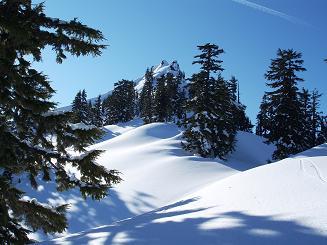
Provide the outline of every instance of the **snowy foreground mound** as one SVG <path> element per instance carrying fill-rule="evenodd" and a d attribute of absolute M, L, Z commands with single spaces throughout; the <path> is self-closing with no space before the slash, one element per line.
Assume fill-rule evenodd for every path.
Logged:
<path fill-rule="evenodd" d="M 325 197 L 327 192 L 327 145 L 323 145 L 292 158 L 268 165 L 252 168 L 266 162 L 271 156 L 272 148 L 262 143 L 262 139 L 254 135 L 239 132 L 236 150 L 226 162 L 192 156 L 180 148 L 180 131 L 175 125 L 159 123 L 142 126 L 140 121 L 135 121 L 126 125 L 106 126 L 107 134 L 102 142 L 92 147 L 106 150 L 98 162 L 109 168 L 115 168 L 121 171 L 124 181 L 114 189 L 109 197 L 100 202 L 84 201 L 74 192 L 65 193 L 58 195 L 54 192 L 41 190 L 38 194 L 50 202 L 56 203 L 65 202 L 73 203 L 69 213 L 70 233 L 79 232 L 43 244 L 208 244 L 325 244 L 327 240 L 327 201 Z"/>

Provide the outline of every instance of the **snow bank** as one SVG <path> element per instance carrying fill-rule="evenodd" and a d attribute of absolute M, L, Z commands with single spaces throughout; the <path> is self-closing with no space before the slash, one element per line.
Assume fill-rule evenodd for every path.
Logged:
<path fill-rule="evenodd" d="M 161 245 L 172 244 L 252 244 L 304 244 L 327 244 L 327 202 L 326 198 L 327 186 L 327 143 L 295 157 L 242 172 L 221 180 L 213 181 L 205 187 L 188 195 L 171 204 L 147 213 L 106 226 L 100 227 L 46 243 L 48 244 L 157 244 Z M 174 188 L 180 188 L 177 184 Z"/>
<path fill-rule="evenodd" d="M 156 123 L 140 126 L 141 120 L 135 120 L 130 122 L 105 127 L 107 131 L 106 140 L 91 147 L 91 149 L 100 149 L 105 151 L 98 160 L 98 163 L 103 165 L 109 169 L 115 169 L 119 170 L 124 181 L 113 188 L 110 192 L 108 197 L 101 201 L 83 200 L 75 190 L 58 194 L 53 185 L 40 185 L 47 187 L 33 193 L 29 191 L 29 195 L 37 198 L 43 202 L 53 204 L 71 203 L 71 207 L 68 211 L 69 228 L 67 233 L 73 233 L 103 225 L 107 225 L 119 220 L 142 214 L 174 202 L 186 195 L 200 189 L 212 183 L 258 165 L 265 161 L 271 154 L 271 147 L 263 143 L 261 139 L 251 134 L 239 133 L 235 156 L 232 154 L 227 162 L 215 159 L 206 159 L 186 153 L 181 147 L 181 131 L 176 125 L 165 123 Z M 246 153 L 242 161 L 234 159 L 240 159 L 242 153 Z M 257 151 L 261 152 L 260 158 L 256 156 Z M 252 149 L 245 145 L 253 145 Z"/>

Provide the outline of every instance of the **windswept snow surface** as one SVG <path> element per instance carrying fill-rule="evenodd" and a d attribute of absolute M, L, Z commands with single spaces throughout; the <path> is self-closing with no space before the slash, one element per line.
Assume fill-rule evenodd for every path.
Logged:
<path fill-rule="evenodd" d="M 306 245 L 327 244 L 327 144 L 325 144 L 288 159 L 235 174 L 227 178 L 211 178 L 208 184 L 203 183 L 201 188 L 189 194 L 185 195 L 178 200 L 153 211 L 108 225 L 96 228 L 51 241 L 45 244 L 144 244 L 148 245 L 185 244 L 222 244 L 235 245 L 241 244 L 252 245 L 301 244 Z M 172 180 L 176 183 L 174 188 L 166 187 L 171 191 L 180 188 L 178 180 Z M 159 125 L 145 126 L 142 130 L 149 130 L 153 127 L 163 126 Z M 157 144 L 154 136 L 151 144 Z M 263 150 L 254 146 L 256 152 Z M 197 181 L 195 173 L 193 180 Z M 224 171 L 229 171 L 221 166 Z"/>
<path fill-rule="evenodd" d="M 137 119 L 127 123 L 107 126 L 103 141 L 91 147 L 91 149 L 101 149 L 105 151 L 98 160 L 98 163 L 103 165 L 109 169 L 116 169 L 120 171 L 123 181 L 110 190 L 108 197 L 100 201 L 93 201 L 88 198 L 85 202 L 76 190 L 60 193 L 56 191 L 54 185 L 41 183 L 38 191 L 31 192 L 28 187 L 28 196 L 35 197 L 43 203 L 57 204 L 70 203 L 71 205 L 67 215 L 69 223 L 67 234 L 78 232 L 103 225 L 107 225 L 119 220 L 128 218 L 145 213 L 177 201 L 182 197 L 202 188 L 212 183 L 242 171 L 264 163 L 270 158 L 273 148 L 263 143 L 261 138 L 251 134 L 242 132 L 238 133 L 238 140 L 235 153 L 230 156 L 227 162 L 215 159 L 205 159 L 186 152 L 181 148 L 181 131 L 175 124 L 163 123 L 156 123 L 144 125 L 141 120 Z M 46 237 L 39 235 L 38 240 L 44 240 Z M 248 145 L 253 145 L 253 149 L 249 149 Z M 241 154 L 245 154 L 242 162 Z"/>

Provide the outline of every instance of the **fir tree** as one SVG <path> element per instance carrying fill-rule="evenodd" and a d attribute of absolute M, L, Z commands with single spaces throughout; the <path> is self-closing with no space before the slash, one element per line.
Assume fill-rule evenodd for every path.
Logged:
<path fill-rule="evenodd" d="M 50 99 L 54 92 L 46 75 L 32 68 L 30 60 L 38 63 L 42 58 L 42 50 L 49 45 L 56 54 L 56 60 L 59 64 L 65 59 L 67 54 L 78 56 L 83 55 L 91 55 L 98 56 L 105 46 L 97 43 L 104 39 L 101 32 L 88 27 L 75 20 L 66 21 L 46 16 L 43 4 L 33 4 L 29 1 L 23 0 L 2 0 L 0 5 L 0 139 L 0 239 L 2 244 L 24 244 L 29 242 L 28 233 L 32 230 L 42 229 L 45 233 L 62 232 L 68 227 L 65 215 L 66 205 L 54 206 L 41 204 L 35 198 L 30 201 L 22 199 L 24 193 L 15 184 L 19 178 L 29 177 L 26 185 L 32 188 L 37 188 L 39 179 L 56 182 L 58 191 L 78 188 L 84 197 L 90 196 L 94 199 L 100 199 L 106 196 L 109 187 L 120 180 L 115 170 L 107 170 L 102 166 L 96 164 L 95 160 L 101 152 L 97 150 L 86 151 L 86 147 L 93 143 L 101 133 L 98 129 L 80 124 L 71 124 L 72 113 L 53 111 L 56 105 Z M 70 175 L 65 168 L 67 163 L 80 172 L 79 178 Z M 77 157 L 69 154 L 67 148 L 71 148 L 83 154 Z"/>
<path fill-rule="evenodd" d="M 80 122 L 87 124 L 91 124 L 92 114 L 91 116 L 92 112 L 91 110 L 92 108 L 92 103 L 91 101 L 87 101 L 87 94 L 84 88 L 81 93 L 81 107 L 79 112 L 80 114 Z"/>
<path fill-rule="evenodd" d="M 133 119 L 135 115 L 135 106 L 136 92 L 134 87 L 135 85 L 133 81 L 126 80 L 122 80 L 115 84 L 115 88 L 113 92 L 113 96 L 117 96 L 117 100 L 120 101 L 121 108 L 120 122 L 125 122 L 129 121 Z"/>
<path fill-rule="evenodd" d="M 320 131 L 318 132 L 317 143 L 319 145 L 325 143 L 327 143 L 327 116 L 321 116 L 320 119 Z"/>
<path fill-rule="evenodd" d="M 239 83 L 237 79 L 233 76 L 232 77 L 227 83 L 227 85 L 230 95 L 231 99 L 234 103 L 233 102 L 234 114 L 234 121 L 237 126 L 237 130 L 247 132 L 252 132 L 253 125 L 252 124 L 249 118 L 246 114 L 246 106 L 244 105 L 240 102 L 239 91 Z"/>
<path fill-rule="evenodd" d="M 111 95 L 105 100 L 104 105 L 106 112 L 106 120 L 105 120 L 107 124 L 114 124 L 120 122 L 125 122 L 129 121 L 133 119 L 135 115 L 135 101 L 136 93 L 134 87 L 134 81 L 122 80 L 114 83 L 114 89 Z"/>
<path fill-rule="evenodd" d="M 79 113 L 81 109 L 81 91 L 78 91 L 73 101 L 72 106 L 72 111 L 74 115 L 74 121 L 75 123 L 80 122 L 81 122 L 80 115 L 80 113 Z"/>
<path fill-rule="evenodd" d="M 170 98 L 168 96 L 165 76 L 163 76 L 157 79 L 157 85 L 155 90 L 154 101 L 154 120 L 158 122 L 163 122 L 168 121 L 168 106 Z"/>
<path fill-rule="evenodd" d="M 298 93 L 299 103 L 300 101 L 301 118 L 303 126 L 302 132 L 303 138 L 302 142 L 303 150 L 309 149 L 309 148 L 313 147 L 312 143 L 314 140 L 312 137 L 313 128 L 312 127 L 312 106 L 311 95 L 309 91 L 309 90 L 302 88 L 302 91 Z"/>
<path fill-rule="evenodd" d="M 236 114 L 234 115 L 235 119 L 235 123 L 237 126 L 237 130 L 241 131 L 246 132 L 252 133 L 252 129 L 254 126 L 251 122 L 250 118 L 246 115 L 246 106 L 242 104 L 238 104 L 236 111 Z"/>
<path fill-rule="evenodd" d="M 72 110 L 74 119 L 74 123 L 79 123 L 81 122 L 86 124 L 90 124 L 91 122 L 92 115 L 91 114 L 91 109 L 92 105 L 89 104 L 87 100 L 87 94 L 85 90 L 83 89 L 84 90 L 78 92 L 75 97 L 72 104 Z"/>
<path fill-rule="evenodd" d="M 118 113 L 116 113 L 112 110 L 114 109 L 112 106 L 113 102 L 112 101 L 112 95 L 110 95 L 106 98 L 105 98 L 102 104 L 103 116 L 104 117 L 103 121 L 104 125 L 110 125 L 117 121 L 117 119 L 113 117 Z"/>
<path fill-rule="evenodd" d="M 234 77 L 236 76 L 232 76 L 230 80 L 228 82 L 228 88 L 230 93 L 232 97 L 232 100 L 239 103 L 239 99 L 237 95 L 238 89 L 238 80 Z"/>
<path fill-rule="evenodd" d="M 260 105 L 260 110 L 257 116 L 256 135 L 262 136 L 266 138 L 268 137 L 268 133 L 270 132 L 270 129 L 272 126 L 270 119 L 272 113 L 270 105 L 270 96 L 265 93 L 262 99 L 262 101 Z"/>
<path fill-rule="evenodd" d="M 320 103 L 320 97 L 322 96 L 315 88 L 312 92 L 311 97 L 312 102 L 311 103 L 311 114 L 311 135 L 310 139 L 312 140 L 311 145 L 312 148 L 318 144 L 318 135 L 320 130 L 321 124 L 321 114 L 323 114 L 319 111 Z"/>
<path fill-rule="evenodd" d="M 140 117 L 144 120 L 145 124 L 153 122 L 153 116 L 154 112 L 153 103 L 154 98 L 153 97 L 153 82 L 154 78 L 153 77 L 153 73 L 152 68 L 150 71 L 148 68 L 145 74 L 145 80 L 144 85 L 140 94 L 139 103 L 140 113 Z"/>
<path fill-rule="evenodd" d="M 103 125 L 103 116 L 102 103 L 101 96 L 99 95 L 96 100 L 91 110 L 92 110 L 92 124 L 98 127 L 102 127 Z"/>
<path fill-rule="evenodd" d="M 273 159 L 281 159 L 300 152 L 303 148 L 303 139 L 301 135 L 303 128 L 303 122 L 301 119 L 301 112 L 300 105 L 297 94 L 298 90 L 297 83 L 304 80 L 295 74 L 306 70 L 303 66 L 302 54 L 291 50 L 283 50 L 279 49 L 277 53 L 277 58 L 272 60 L 269 69 L 266 73 L 265 76 L 268 81 L 267 85 L 274 90 L 266 93 L 270 97 L 269 110 L 271 113 L 270 118 L 271 122 L 271 126 L 266 136 L 269 142 L 271 142 L 275 144 L 277 148 L 273 155 Z"/>
<path fill-rule="evenodd" d="M 183 146 L 186 150 L 197 153 L 204 157 L 217 157 L 224 159 L 227 154 L 232 151 L 235 143 L 236 126 L 233 119 L 233 111 L 231 98 L 226 81 L 221 77 L 220 72 L 224 69 L 220 66 L 222 62 L 218 56 L 224 52 L 216 45 L 210 43 L 198 47 L 202 54 L 195 56 L 196 60 L 192 64 L 200 64 L 201 68 L 200 72 L 193 75 L 190 81 L 189 90 L 190 97 L 187 108 L 189 112 L 190 116 L 186 118 L 182 124 L 185 128 L 183 135 L 184 141 Z M 218 73 L 218 77 L 214 79 L 213 75 Z"/>
<path fill-rule="evenodd" d="M 169 100 L 167 109 L 168 117 L 168 121 L 171 121 L 176 122 L 177 120 L 185 118 L 185 113 L 186 99 L 185 90 L 182 86 L 182 82 L 185 78 L 185 74 L 180 72 L 178 75 L 174 77 L 173 74 L 169 73 L 166 76 L 167 95 L 168 99 Z"/>

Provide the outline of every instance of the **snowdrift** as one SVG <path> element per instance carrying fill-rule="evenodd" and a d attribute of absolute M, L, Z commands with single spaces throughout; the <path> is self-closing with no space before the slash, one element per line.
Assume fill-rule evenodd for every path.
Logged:
<path fill-rule="evenodd" d="M 111 189 L 108 197 L 101 201 L 83 200 L 77 191 L 74 190 L 57 194 L 54 185 L 40 183 L 38 191 L 32 191 L 28 188 L 23 187 L 28 191 L 27 195 L 35 197 L 42 202 L 56 205 L 66 203 L 70 203 L 68 214 L 69 227 L 66 234 L 82 231 L 102 225 L 107 225 L 119 220 L 142 214 L 177 201 L 182 197 L 214 182 L 266 162 L 271 155 L 273 148 L 263 143 L 261 138 L 251 134 L 240 132 L 238 136 L 238 140 L 235 153 L 230 156 L 227 162 L 215 159 L 206 159 L 186 153 L 181 147 L 181 131 L 175 124 L 163 123 L 155 123 L 143 126 L 141 120 L 137 119 L 127 123 L 105 126 L 106 134 L 100 143 L 90 147 L 105 150 L 104 154 L 98 159 L 98 163 L 103 165 L 109 169 L 118 169 L 122 174 L 123 182 Z M 38 232 L 37 240 L 43 240 L 47 238 Z M 242 160 L 242 153 L 245 155 Z M 252 145 L 252 149 L 247 146 Z"/>
<path fill-rule="evenodd" d="M 46 243 L 47 244 L 156 244 L 164 245 L 169 244 L 261 244 L 327 244 L 327 201 L 326 197 L 327 187 L 327 143 L 291 158 L 236 174 L 224 179 L 214 181 L 200 189 L 183 197 L 179 200 L 156 210 L 128 219 L 117 222 L 111 225 L 100 227 Z M 180 188 L 177 184 L 174 188 Z"/>

